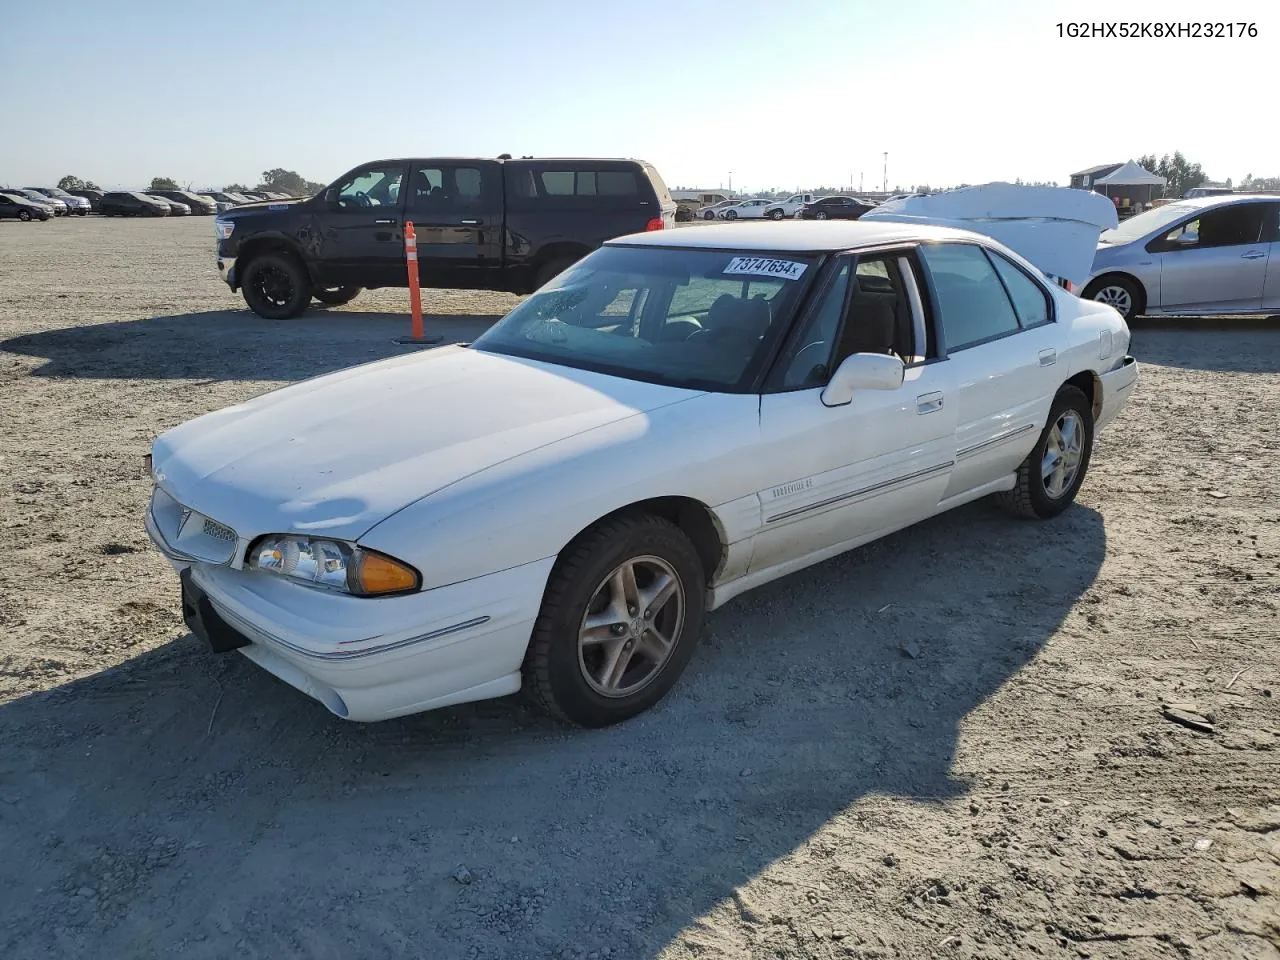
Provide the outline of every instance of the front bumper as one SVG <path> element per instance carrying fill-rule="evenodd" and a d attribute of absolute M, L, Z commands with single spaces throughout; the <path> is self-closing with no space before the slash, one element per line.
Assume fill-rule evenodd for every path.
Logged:
<path fill-rule="evenodd" d="M 217 267 L 220 278 L 234 291 L 237 286 L 237 282 L 235 274 L 235 258 L 218 256 L 217 261 Z"/>
<path fill-rule="evenodd" d="M 193 559 L 167 544 L 148 508 L 145 526 L 154 543 L 197 590 L 219 620 L 218 631 L 225 642 L 227 628 L 248 641 L 237 650 L 271 673 L 325 705 L 336 716 L 355 721 L 376 721 L 464 702 L 512 694 L 520 688 L 520 669 L 554 557 L 448 586 L 385 598 L 360 598 L 301 585 L 278 576 Z"/>

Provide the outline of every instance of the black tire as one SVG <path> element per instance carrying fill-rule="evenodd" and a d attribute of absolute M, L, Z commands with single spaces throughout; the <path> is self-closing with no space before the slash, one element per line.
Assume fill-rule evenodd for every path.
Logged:
<path fill-rule="evenodd" d="M 724 217 L 725 220 L 730 220 L 730 221 L 738 219 L 738 213 L 734 210 L 730 209 L 725 212 Z"/>
<path fill-rule="evenodd" d="M 364 288 L 357 286 L 342 286 L 340 287 L 316 288 L 312 291 L 312 297 L 316 300 L 327 305 L 336 306 L 345 304 L 353 300 Z"/>
<path fill-rule="evenodd" d="M 829 218 L 827 213 L 820 210 L 814 213 L 814 218 L 820 220 L 825 220 Z"/>
<path fill-rule="evenodd" d="M 775 209 L 777 210 L 770 211 L 768 215 L 771 220 L 778 221 L 784 219 L 785 215 L 784 211 L 781 209 Z"/>
<path fill-rule="evenodd" d="M 663 698 L 683 672 L 698 641 L 705 612 L 705 573 L 698 554 L 685 534 L 671 522 L 649 514 L 637 513 L 605 519 L 585 532 L 562 551 L 550 576 L 523 665 L 524 689 L 538 706 L 557 718 L 586 727 L 601 727 L 620 722 L 647 710 Z M 672 568 L 683 590 L 683 616 L 666 659 L 635 693 L 608 697 L 597 692 L 588 679 L 578 643 L 582 622 L 598 588 L 620 565 L 639 557 L 657 558 Z"/>
<path fill-rule="evenodd" d="M 300 315 L 309 304 L 312 294 L 312 285 L 302 264 L 295 258 L 287 254 L 269 252 L 258 255 L 247 265 L 242 278 L 242 293 L 247 304 L 254 313 L 267 319 L 289 319 Z"/>
<path fill-rule="evenodd" d="M 1094 423 L 1091 404 L 1083 392 L 1074 386 L 1062 386 L 1056 396 L 1045 426 L 1035 446 L 1017 470 L 1015 488 L 996 495 L 996 499 L 1003 507 L 1016 515 L 1033 519 L 1049 519 L 1063 512 L 1072 504 L 1086 476 L 1091 457 L 1094 435 Z M 1051 495 L 1043 477 L 1043 466 L 1054 429 L 1065 416 L 1072 411 L 1079 419 L 1080 428 L 1083 432 L 1079 462 L 1073 478 L 1057 496 Z"/>
<path fill-rule="evenodd" d="M 1088 285 L 1082 294 L 1083 299 L 1098 300 L 1109 303 L 1119 311 L 1127 322 L 1139 315 L 1145 308 L 1145 294 L 1137 283 L 1129 278 L 1121 275 L 1101 276 Z M 1122 310 L 1115 302 L 1115 292 L 1123 291 L 1123 296 L 1127 298 L 1127 307 Z M 1110 295 L 1103 297 L 1099 295 L 1108 290 Z"/>
<path fill-rule="evenodd" d="M 708 211 L 704 211 L 701 215 L 703 219 L 707 221 L 713 221 L 716 217 L 715 213 L 709 210 Z"/>
<path fill-rule="evenodd" d="M 24 209 L 19 211 L 17 216 L 20 221 L 26 222 L 30 222 L 32 218 L 32 214 L 27 210 Z"/>
<path fill-rule="evenodd" d="M 541 265 L 537 270 L 535 276 L 535 289 L 540 288 L 562 272 L 577 262 L 580 257 L 574 256 L 560 256 L 552 259 Z"/>

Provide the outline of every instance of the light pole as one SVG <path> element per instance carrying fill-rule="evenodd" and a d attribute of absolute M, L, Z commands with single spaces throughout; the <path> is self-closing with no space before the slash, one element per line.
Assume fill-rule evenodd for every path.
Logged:
<path fill-rule="evenodd" d="M 886 150 L 884 153 L 884 173 L 883 192 L 887 194 L 887 158 L 888 154 Z"/>
<path fill-rule="evenodd" d="M 863 188 L 864 176 L 863 172 L 859 172 L 859 193 L 863 193 Z"/>
<path fill-rule="evenodd" d="M 733 175 L 732 171 L 729 171 L 728 180 L 728 191 L 732 194 L 732 175 Z"/>

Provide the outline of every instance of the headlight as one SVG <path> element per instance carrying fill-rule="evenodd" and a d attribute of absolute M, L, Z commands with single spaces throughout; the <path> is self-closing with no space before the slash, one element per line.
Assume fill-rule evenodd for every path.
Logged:
<path fill-rule="evenodd" d="M 230 238 L 234 229 L 234 222 L 225 220 L 215 219 L 215 232 L 217 237 L 224 240 Z"/>
<path fill-rule="evenodd" d="M 373 596 L 417 590 L 421 583 L 420 575 L 411 567 L 388 556 L 342 541 L 293 535 L 267 535 L 254 542 L 249 549 L 247 565 L 249 569 L 280 575 L 304 584 L 340 591 L 359 596 Z"/>

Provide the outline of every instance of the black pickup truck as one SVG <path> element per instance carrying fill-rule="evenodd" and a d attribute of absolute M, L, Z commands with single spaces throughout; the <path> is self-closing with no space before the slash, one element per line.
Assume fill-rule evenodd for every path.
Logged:
<path fill-rule="evenodd" d="M 674 226 L 676 206 L 656 169 L 640 160 L 515 158 L 495 159 L 400 159 L 379 161 L 358 166 L 309 199 L 246 204 L 223 212 L 216 218 L 217 270 L 233 291 L 239 289 L 252 311 L 271 320 L 298 316 L 314 298 L 329 305 L 349 302 L 363 288 L 408 286 L 403 237 L 406 222 L 413 222 L 417 243 L 421 287 L 530 292 L 612 237 Z"/>

